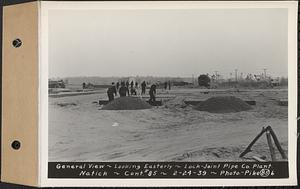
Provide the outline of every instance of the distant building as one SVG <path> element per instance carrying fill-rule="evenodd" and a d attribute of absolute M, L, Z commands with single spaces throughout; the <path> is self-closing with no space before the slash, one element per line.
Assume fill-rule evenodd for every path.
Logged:
<path fill-rule="evenodd" d="M 48 88 L 65 88 L 65 82 L 62 80 L 49 80 L 48 83 Z"/>

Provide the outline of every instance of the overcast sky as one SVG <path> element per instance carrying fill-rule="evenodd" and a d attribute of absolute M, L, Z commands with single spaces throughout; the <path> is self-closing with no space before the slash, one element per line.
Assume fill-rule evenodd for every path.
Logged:
<path fill-rule="evenodd" d="M 236 69 L 244 73 L 262 73 L 265 67 L 268 74 L 275 76 L 287 76 L 287 9 L 242 9 L 236 10 L 232 9 L 220 10 L 209 9 L 205 10 L 91 10 L 87 11 L 81 10 L 50 10 L 49 15 L 49 77 L 94 76 L 161 76 L 178 76 L 187 77 L 217 71 L 226 78 Z"/>

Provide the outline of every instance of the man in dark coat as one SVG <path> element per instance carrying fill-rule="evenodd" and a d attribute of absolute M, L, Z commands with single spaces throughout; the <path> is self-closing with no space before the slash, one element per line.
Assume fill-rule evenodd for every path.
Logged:
<path fill-rule="evenodd" d="M 132 96 L 134 93 L 134 82 L 132 80 L 130 83 L 130 92 Z"/>
<path fill-rule="evenodd" d="M 109 100 L 110 101 L 114 100 L 114 95 L 117 95 L 117 91 L 115 86 L 113 82 L 112 85 L 112 86 L 108 88 L 107 93 Z"/>
<path fill-rule="evenodd" d="M 129 91 L 127 87 L 126 87 L 124 82 L 121 82 L 121 86 L 119 90 L 120 97 L 125 97 L 126 95 L 127 93 L 129 97 Z"/>
<path fill-rule="evenodd" d="M 120 85 L 120 84 L 118 81 L 116 84 L 116 88 L 118 92 Z"/>
<path fill-rule="evenodd" d="M 146 90 L 146 82 L 144 80 L 141 85 L 142 89 L 142 94 L 145 94 Z"/>
<path fill-rule="evenodd" d="M 164 84 L 164 89 L 167 90 L 168 85 L 167 80 Z"/>
<path fill-rule="evenodd" d="M 126 82 L 126 86 L 129 91 L 129 84 L 130 86 L 128 79 Z M 129 97 L 129 94 L 128 95 Z"/>
<path fill-rule="evenodd" d="M 155 100 L 156 90 L 156 85 L 154 84 L 152 85 L 151 85 L 149 93 L 150 97 L 149 103 L 150 102 L 151 103 L 155 103 L 156 99 Z"/>

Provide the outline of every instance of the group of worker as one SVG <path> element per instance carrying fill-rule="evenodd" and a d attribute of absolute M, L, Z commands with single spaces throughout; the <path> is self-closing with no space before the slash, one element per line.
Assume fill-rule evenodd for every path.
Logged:
<path fill-rule="evenodd" d="M 166 81 L 164 84 L 164 89 L 167 90 L 168 86 L 170 91 L 171 89 L 171 81 L 166 82 L 168 81 Z"/>
<path fill-rule="evenodd" d="M 115 85 L 114 81 L 111 86 L 108 88 L 107 93 L 109 101 L 115 100 L 114 99 L 118 92 L 121 98 L 122 97 L 133 95 L 140 96 L 146 93 L 146 87 L 147 85 L 145 81 L 142 82 L 140 86 L 140 88 L 138 82 L 136 82 L 130 81 L 132 82 L 126 81 L 127 82 L 121 81 L 123 82 L 117 82 Z M 155 102 L 156 88 L 156 84 L 152 84 L 149 91 L 150 99 L 149 101 L 151 102 Z M 141 87 L 141 91 L 139 90 Z"/>

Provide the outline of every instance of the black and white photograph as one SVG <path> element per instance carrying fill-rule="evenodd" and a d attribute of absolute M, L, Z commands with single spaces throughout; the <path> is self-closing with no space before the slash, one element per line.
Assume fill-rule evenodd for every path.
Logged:
<path fill-rule="evenodd" d="M 207 8 L 183 8 L 179 6 L 155 8 L 146 8 L 147 4 L 139 8 L 126 8 L 56 9 L 48 10 L 47 60 L 48 64 L 48 162 L 289 162 L 289 133 L 290 79 L 289 38 L 289 12 L 287 8 L 270 8 L 262 6 L 257 8 L 231 8 L 218 6 Z"/>

